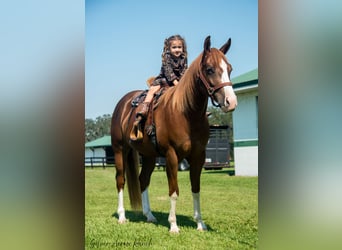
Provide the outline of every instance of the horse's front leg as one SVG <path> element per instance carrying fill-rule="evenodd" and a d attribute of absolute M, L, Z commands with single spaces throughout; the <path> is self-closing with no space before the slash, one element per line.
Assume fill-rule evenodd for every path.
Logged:
<path fill-rule="evenodd" d="M 174 151 L 173 150 L 168 152 L 166 156 L 166 168 L 168 180 L 169 187 L 170 205 L 170 211 L 169 215 L 168 220 L 170 224 L 170 232 L 173 233 L 179 233 L 180 229 L 177 225 L 176 216 L 176 203 L 179 193 L 178 182 L 177 178 L 178 170 L 178 159 Z"/>
<path fill-rule="evenodd" d="M 194 214 L 194 218 L 197 224 L 197 230 L 202 231 L 206 231 L 207 229 L 207 228 L 203 221 L 202 221 L 200 205 L 200 192 L 196 193 L 192 193 L 193 199 Z"/>
<path fill-rule="evenodd" d="M 178 196 L 176 192 L 174 192 L 170 197 L 171 206 L 170 207 L 170 211 L 169 215 L 168 220 L 170 224 L 170 230 L 168 230 L 172 233 L 179 233 L 180 230 L 177 224 L 176 217 L 176 203 Z"/>
<path fill-rule="evenodd" d="M 157 220 L 153 215 L 151 211 L 149 198 L 148 189 L 150 182 L 151 175 L 154 169 L 155 165 L 155 159 L 153 158 L 149 158 L 143 157 L 142 162 L 142 169 L 139 178 L 142 195 L 142 205 L 143 213 L 146 217 L 147 218 L 147 222 L 157 222 Z"/>
<path fill-rule="evenodd" d="M 147 218 L 147 222 L 153 222 L 153 223 L 157 222 L 157 220 L 154 216 L 151 211 L 149 199 L 148 188 L 146 188 L 142 193 L 142 203 L 143 213 L 146 217 Z"/>
<path fill-rule="evenodd" d="M 207 228 L 202 219 L 201 213 L 200 202 L 200 179 L 202 168 L 202 166 L 204 163 L 205 154 L 203 154 L 199 157 L 195 157 L 194 160 L 190 161 L 190 176 L 192 191 L 193 200 L 194 216 L 194 220 L 196 221 L 197 225 L 197 230 L 201 231 L 205 231 L 208 229 Z"/>

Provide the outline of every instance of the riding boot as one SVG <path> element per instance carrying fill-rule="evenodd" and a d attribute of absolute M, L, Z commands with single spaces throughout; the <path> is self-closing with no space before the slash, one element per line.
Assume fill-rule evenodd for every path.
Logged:
<path fill-rule="evenodd" d="M 130 139 L 133 141 L 141 141 L 143 138 L 143 133 L 142 124 L 141 124 L 143 120 L 146 120 L 149 109 L 150 102 L 144 102 L 137 107 L 136 120 L 134 121 L 132 129 L 130 133 Z"/>
<path fill-rule="evenodd" d="M 147 116 L 149 109 L 150 103 L 148 102 L 143 102 L 143 103 L 139 105 L 137 109 L 137 113 L 136 115 L 137 117 L 140 116 L 145 120 L 147 117 Z"/>

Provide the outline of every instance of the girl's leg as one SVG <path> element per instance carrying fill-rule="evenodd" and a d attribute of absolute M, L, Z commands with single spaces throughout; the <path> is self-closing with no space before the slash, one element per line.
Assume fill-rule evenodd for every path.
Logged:
<path fill-rule="evenodd" d="M 143 132 L 141 126 L 141 120 L 145 120 L 147 116 L 151 102 L 155 93 L 161 88 L 160 85 L 152 85 L 149 90 L 145 99 L 143 103 L 140 104 L 137 108 L 136 119 L 133 125 L 132 129 L 130 133 L 130 139 L 133 141 L 141 141 L 143 138 Z"/>
<path fill-rule="evenodd" d="M 152 85 L 149 90 L 145 99 L 144 102 L 149 103 L 151 102 L 155 93 L 159 90 L 160 90 L 160 85 Z"/>
<path fill-rule="evenodd" d="M 160 85 L 152 85 L 149 90 L 145 99 L 143 103 L 138 106 L 137 116 L 143 116 L 141 117 L 146 118 L 147 114 L 149 110 L 149 107 L 155 93 L 160 89 Z"/>

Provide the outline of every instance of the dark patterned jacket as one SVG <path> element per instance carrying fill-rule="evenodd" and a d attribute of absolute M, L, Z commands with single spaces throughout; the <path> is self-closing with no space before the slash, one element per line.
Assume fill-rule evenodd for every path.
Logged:
<path fill-rule="evenodd" d="M 177 80 L 179 81 L 188 67 L 187 60 L 184 55 L 179 56 L 181 57 L 176 58 L 169 53 L 168 52 L 165 56 L 165 60 L 163 60 L 160 73 L 155 79 L 153 83 L 153 85 L 159 85 L 163 86 L 167 85 L 172 86 L 174 85 L 172 81 Z"/>

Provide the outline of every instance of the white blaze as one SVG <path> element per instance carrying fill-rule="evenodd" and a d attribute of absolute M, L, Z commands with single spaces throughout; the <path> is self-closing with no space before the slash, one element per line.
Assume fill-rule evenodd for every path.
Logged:
<path fill-rule="evenodd" d="M 222 67 L 223 72 L 221 78 L 222 83 L 226 82 L 230 82 L 229 73 L 228 75 L 227 66 L 228 66 L 226 62 L 222 59 L 221 63 L 220 64 L 221 69 Z"/>
<path fill-rule="evenodd" d="M 230 105 L 229 109 L 234 108 L 237 106 L 237 99 L 234 91 L 232 86 L 226 86 L 224 87 L 225 95 L 225 101 L 226 99 L 225 106 L 229 107 L 228 106 Z M 222 68 L 223 72 L 221 78 L 222 83 L 226 82 L 230 82 L 230 80 L 227 68 L 227 63 L 222 59 L 220 66 Z"/>

